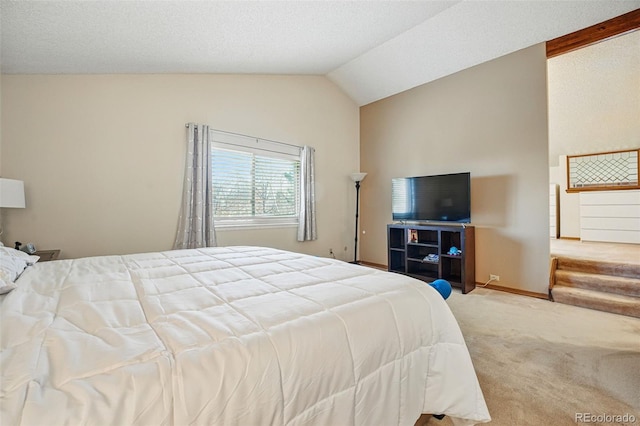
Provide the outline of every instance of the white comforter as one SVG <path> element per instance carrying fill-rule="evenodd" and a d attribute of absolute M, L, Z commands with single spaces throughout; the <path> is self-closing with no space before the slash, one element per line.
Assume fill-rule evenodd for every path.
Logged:
<path fill-rule="evenodd" d="M 28 268 L 18 282 L 18 288 L 4 298 L 1 308 L 1 354 L 0 425 L 186 425 L 191 424 L 214 425 L 413 425 L 421 413 L 444 413 L 464 423 L 484 422 L 490 419 L 465 343 L 455 320 L 439 293 L 423 283 L 404 276 L 324 258 L 259 247 L 228 247 L 47 262 Z"/>

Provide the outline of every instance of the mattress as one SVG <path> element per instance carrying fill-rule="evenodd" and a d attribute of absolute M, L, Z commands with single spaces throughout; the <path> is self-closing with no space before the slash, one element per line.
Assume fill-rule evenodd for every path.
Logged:
<path fill-rule="evenodd" d="M 335 260 L 268 248 L 243 246 L 170 251 L 119 256 L 105 256 L 40 263 L 28 268 L 17 281 L 18 287 L 5 297 L 0 307 L 1 343 L 0 424 L 7 425 L 200 425 L 413 425 L 421 413 L 447 414 L 458 424 L 486 423 L 490 418 L 465 342 L 455 319 L 442 297 L 431 287 L 409 277 Z"/>

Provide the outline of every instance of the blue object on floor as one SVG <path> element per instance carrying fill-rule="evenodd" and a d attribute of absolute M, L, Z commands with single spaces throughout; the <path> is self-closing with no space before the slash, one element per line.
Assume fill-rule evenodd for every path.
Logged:
<path fill-rule="evenodd" d="M 445 300 L 450 296 L 452 289 L 452 288 L 449 282 L 443 279 L 436 279 L 435 281 L 429 284 L 430 285 L 436 289 L 442 296 Z"/>

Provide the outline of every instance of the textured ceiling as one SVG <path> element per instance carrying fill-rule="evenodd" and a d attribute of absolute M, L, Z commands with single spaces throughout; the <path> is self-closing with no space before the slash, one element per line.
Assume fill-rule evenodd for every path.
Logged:
<path fill-rule="evenodd" d="M 549 162 L 550 166 L 558 166 L 561 155 L 569 153 L 573 155 L 584 154 L 606 151 L 626 150 L 640 147 L 640 31 L 635 31 L 548 60 Z"/>
<path fill-rule="evenodd" d="M 203 73 L 308 74 L 327 75 L 361 106 L 466 68 L 605 20 L 640 7 L 640 0 L 544 1 L 513 0 L 509 1 L 402 1 L 396 0 L 324 1 L 199 1 L 109 0 L 52 1 L 0 0 L 1 46 L 0 66 L 3 73 Z"/>
<path fill-rule="evenodd" d="M 2 66 L 5 73 L 166 73 L 234 73 L 325 74 L 431 17 L 456 2 L 355 1 L 35 1 L 2 1 Z"/>

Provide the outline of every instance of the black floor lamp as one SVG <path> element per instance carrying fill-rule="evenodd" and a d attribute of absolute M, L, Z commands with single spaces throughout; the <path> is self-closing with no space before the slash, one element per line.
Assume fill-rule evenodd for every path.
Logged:
<path fill-rule="evenodd" d="M 355 225 L 355 238 L 354 257 L 354 261 L 349 263 L 358 264 L 357 257 L 358 235 L 358 227 L 359 205 L 359 195 L 360 183 L 365 177 L 368 173 L 351 173 L 351 179 L 355 182 L 356 192 L 356 202 Z"/>

